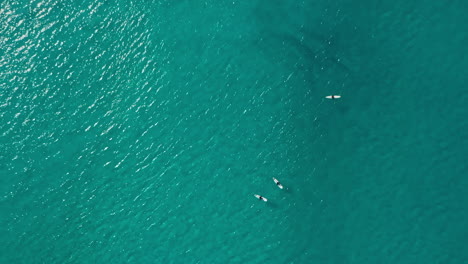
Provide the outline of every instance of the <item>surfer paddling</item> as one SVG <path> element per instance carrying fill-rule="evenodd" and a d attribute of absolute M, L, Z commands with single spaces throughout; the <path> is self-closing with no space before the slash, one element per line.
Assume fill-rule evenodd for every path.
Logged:
<path fill-rule="evenodd" d="M 266 202 L 268 201 L 266 198 L 256 194 L 254 196 L 258 199 L 263 201 Z"/>
<path fill-rule="evenodd" d="M 275 178 L 273 176 L 273 180 L 277 186 L 281 189 L 283 189 L 283 187 L 281 183 Z"/>

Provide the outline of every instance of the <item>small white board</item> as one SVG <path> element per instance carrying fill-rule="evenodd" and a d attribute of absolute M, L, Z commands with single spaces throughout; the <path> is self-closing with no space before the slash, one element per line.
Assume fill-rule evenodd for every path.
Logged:
<path fill-rule="evenodd" d="M 283 189 L 283 187 L 281 183 L 275 178 L 273 176 L 273 180 L 277 186 L 281 189 Z"/>
<path fill-rule="evenodd" d="M 256 194 L 254 196 L 258 199 L 263 200 L 261 201 L 267 202 L 268 200 L 266 198 Z"/>
<path fill-rule="evenodd" d="M 325 98 L 330 99 L 338 99 L 342 97 L 339 95 L 328 95 L 330 96 L 326 96 Z"/>

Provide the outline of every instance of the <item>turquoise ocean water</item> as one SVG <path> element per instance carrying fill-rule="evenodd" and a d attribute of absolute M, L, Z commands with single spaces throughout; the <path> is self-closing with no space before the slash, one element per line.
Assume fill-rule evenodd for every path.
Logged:
<path fill-rule="evenodd" d="M 468 96 L 465 91 L 468 81 L 468 6 L 465 1 L 374 1 L 326 0 L 175 1 L 121 1 L 5 0 L 0 2 L 0 263 L 454 263 L 468 263 Z M 331 101 L 323 99 L 328 94 L 342 94 L 342 100 Z M 279 190 L 271 179 L 276 176 L 288 190 Z M 268 204 L 254 199 L 255 192 L 269 198 Z"/>

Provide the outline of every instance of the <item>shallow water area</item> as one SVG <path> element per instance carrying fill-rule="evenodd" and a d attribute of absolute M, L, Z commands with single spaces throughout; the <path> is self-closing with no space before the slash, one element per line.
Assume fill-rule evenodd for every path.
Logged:
<path fill-rule="evenodd" d="M 0 263 L 468 263 L 468 246 L 465 224 L 468 217 L 466 189 L 468 185 L 466 156 L 468 148 L 467 96 L 462 90 L 468 82 L 466 10 L 465 2 L 435 3 L 396 1 L 334 1 L 152 1 L 86 1 L 78 3 L 54 0 L 19 1 L 5 0 L 0 5 Z M 268 198 L 267 204 L 254 198 L 254 193 Z M 325 95 L 340 94 L 341 99 L 327 100 Z M 283 183 L 283 191 L 274 184 L 272 176 Z"/>

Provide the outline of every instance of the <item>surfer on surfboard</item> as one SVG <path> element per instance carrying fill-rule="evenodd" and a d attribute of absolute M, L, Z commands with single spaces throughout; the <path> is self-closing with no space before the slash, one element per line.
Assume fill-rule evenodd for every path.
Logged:
<path fill-rule="evenodd" d="M 254 196 L 258 199 L 263 201 L 266 202 L 268 201 L 266 198 L 256 194 Z"/>
<path fill-rule="evenodd" d="M 281 183 L 275 178 L 273 176 L 273 180 L 277 186 L 281 189 L 283 189 L 283 187 Z"/>

